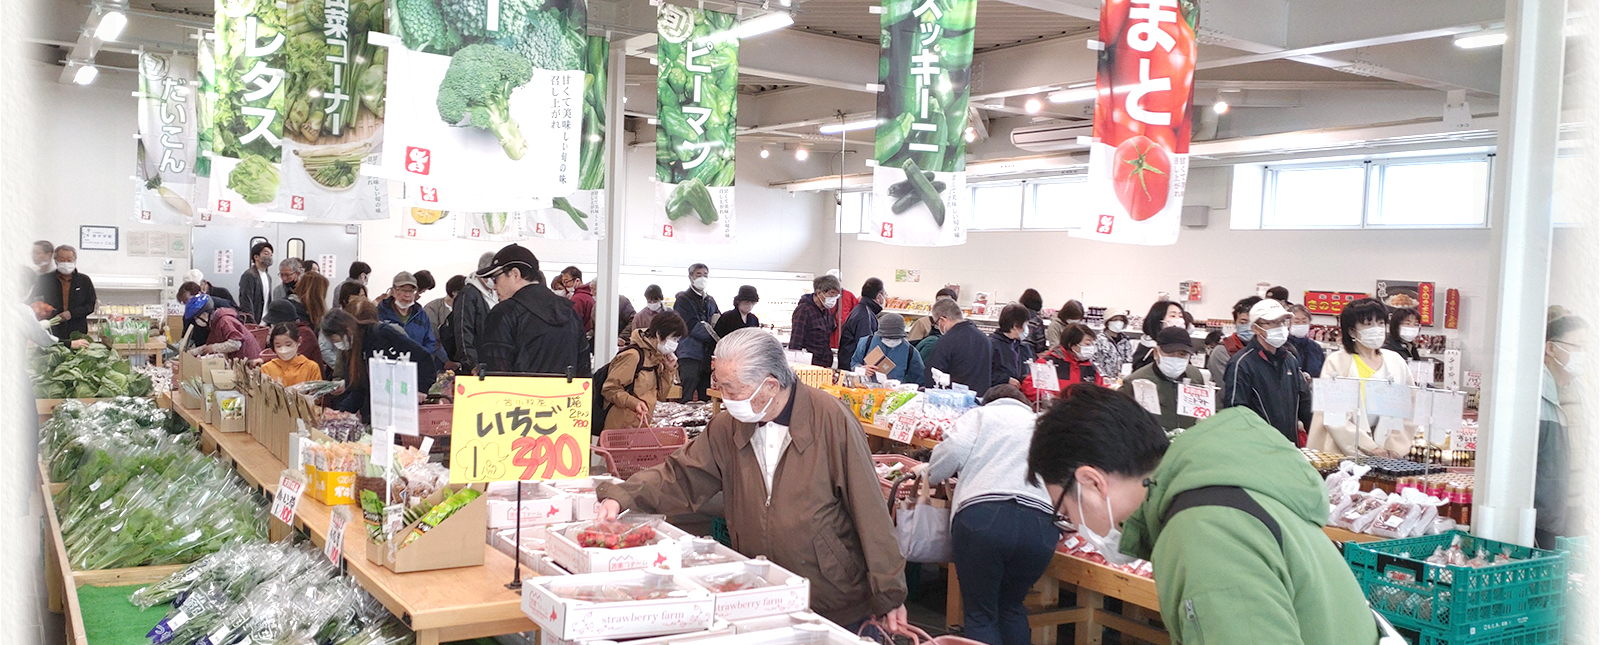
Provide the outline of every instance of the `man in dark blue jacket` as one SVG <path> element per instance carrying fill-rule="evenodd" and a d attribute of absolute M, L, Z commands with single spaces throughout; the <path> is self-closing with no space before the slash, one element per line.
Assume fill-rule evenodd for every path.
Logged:
<path fill-rule="evenodd" d="M 1310 385 L 1302 375 L 1301 363 L 1294 352 L 1284 347 L 1288 340 L 1291 315 L 1278 300 L 1264 299 L 1251 307 L 1248 320 L 1254 335 L 1251 342 L 1234 355 L 1226 367 L 1218 408 L 1243 407 L 1250 408 L 1297 446 L 1304 446 L 1299 434 L 1311 425 L 1312 417 Z"/>
<path fill-rule="evenodd" d="M 867 279 L 862 288 L 859 304 L 849 314 L 840 333 L 839 344 L 841 367 L 849 361 L 860 339 L 872 336 L 878 329 L 878 318 L 884 307 L 886 296 L 883 282 L 876 277 Z"/>
<path fill-rule="evenodd" d="M 391 291 L 393 297 L 380 300 L 377 306 L 380 321 L 396 323 L 402 327 L 410 338 L 424 348 L 439 365 L 443 365 L 447 358 L 434 333 L 431 319 L 418 302 L 418 298 L 421 292 L 418 281 L 411 272 L 402 271 L 394 277 Z"/>
<path fill-rule="evenodd" d="M 682 390 L 681 402 L 690 402 L 697 397 L 701 400 L 707 400 L 707 389 L 710 379 L 710 357 L 715 344 L 712 326 L 721 312 L 715 300 L 707 291 L 709 269 L 705 264 L 697 263 L 690 266 L 688 274 L 691 281 L 691 288 L 676 295 L 673 309 L 684 321 L 690 333 L 681 340 L 675 353 L 678 358 L 680 383 Z"/>
<path fill-rule="evenodd" d="M 985 392 L 991 384 L 992 348 L 988 338 L 972 323 L 964 319 L 964 315 L 955 300 L 938 300 L 932 307 L 931 316 L 942 335 L 925 363 L 929 371 L 922 379 L 921 384 L 925 387 L 936 386 L 933 370 L 937 370 L 949 376 L 949 383 L 958 383 L 980 393 Z"/>

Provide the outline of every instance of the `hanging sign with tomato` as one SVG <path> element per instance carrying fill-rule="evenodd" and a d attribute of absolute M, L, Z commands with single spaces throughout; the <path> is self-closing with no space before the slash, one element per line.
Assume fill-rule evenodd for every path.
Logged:
<path fill-rule="evenodd" d="M 559 377 L 514 376 L 457 379 L 451 438 L 451 482 L 474 482 L 587 478 L 588 474 L 592 381 Z"/>
<path fill-rule="evenodd" d="M 1106 0 L 1102 5 L 1099 40 L 1089 45 L 1098 50 L 1097 97 L 1089 174 L 1093 195 L 1083 222 L 1069 233 L 1074 237 L 1141 245 L 1173 245 L 1177 240 L 1188 165 L 1188 154 L 1193 108 L 1193 79 L 1197 48 L 1194 34 L 1199 12 L 1196 0 Z"/>
<path fill-rule="evenodd" d="M 968 195 L 965 182 L 965 156 L 976 0 L 883 0 L 879 79 L 885 89 L 878 93 L 873 204 L 859 239 L 901 246 L 946 246 L 964 244 Z"/>

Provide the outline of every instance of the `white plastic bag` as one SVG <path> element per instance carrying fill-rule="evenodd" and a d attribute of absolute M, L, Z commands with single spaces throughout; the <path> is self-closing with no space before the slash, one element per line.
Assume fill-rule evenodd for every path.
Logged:
<path fill-rule="evenodd" d="M 922 482 L 918 496 L 900 505 L 892 514 L 895 524 L 895 531 L 902 555 L 908 562 L 927 563 L 947 563 L 953 561 L 953 546 L 950 535 L 950 513 L 948 509 L 935 507 L 930 503 L 931 489 L 926 482 Z M 891 501 L 892 508 L 896 503 Z"/>

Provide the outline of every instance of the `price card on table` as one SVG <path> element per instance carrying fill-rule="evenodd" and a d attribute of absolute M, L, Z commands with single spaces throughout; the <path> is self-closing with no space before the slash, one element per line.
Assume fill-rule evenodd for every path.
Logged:
<path fill-rule="evenodd" d="M 1366 393 L 1366 409 L 1368 414 L 1381 417 L 1394 417 L 1402 419 L 1409 417 L 1413 412 L 1412 389 L 1408 386 L 1396 383 L 1369 380 L 1362 383 Z"/>
<path fill-rule="evenodd" d="M 1054 364 L 1036 362 L 1030 364 L 1030 371 L 1035 387 L 1040 390 L 1055 392 L 1060 392 L 1060 383 Z"/>
<path fill-rule="evenodd" d="M 911 415 L 897 415 L 896 419 L 891 425 L 889 438 L 894 441 L 905 444 L 911 444 L 915 435 L 914 427 L 915 423 L 910 419 Z"/>
<path fill-rule="evenodd" d="M 391 536 L 405 527 L 404 518 L 404 504 L 392 504 L 384 507 L 384 518 L 383 531 L 386 536 Z"/>
<path fill-rule="evenodd" d="M 338 505 L 331 514 L 324 547 L 324 553 L 336 567 L 340 565 L 345 541 L 345 530 L 352 518 L 352 514 L 348 505 Z"/>
<path fill-rule="evenodd" d="M 1345 415 L 1356 410 L 1360 402 L 1360 381 L 1329 378 L 1313 379 L 1313 411 L 1333 416 Z"/>
<path fill-rule="evenodd" d="M 1138 379 L 1131 381 L 1136 401 L 1148 412 L 1157 415 L 1161 415 L 1161 406 L 1157 388 L 1155 383 L 1146 379 Z"/>
<path fill-rule="evenodd" d="M 455 483 L 548 479 L 577 479 L 589 477 L 592 381 L 584 379 L 569 380 L 564 377 L 504 376 L 456 380 L 451 436 L 450 482 Z"/>
<path fill-rule="evenodd" d="M 1215 414 L 1215 389 L 1211 387 L 1202 385 L 1180 384 L 1178 390 L 1178 415 L 1200 419 L 1205 419 Z"/>
<path fill-rule="evenodd" d="M 271 515 L 283 523 L 291 525 L 295 512 L 306 486 L 305 476 L 303 472 L 298 472 L 286 469 L 281 475 L 271 509 Z"/>

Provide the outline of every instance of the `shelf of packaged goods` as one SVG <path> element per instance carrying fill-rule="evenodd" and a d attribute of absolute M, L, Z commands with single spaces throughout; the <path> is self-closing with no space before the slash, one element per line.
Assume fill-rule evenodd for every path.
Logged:
<path fill-rule="evenodd" d="M 869 436 L 883 439 L 887 441 L 893 441 L 890 437 L 890 429 L 888 426 L 872 423 L 862 423 L 863 428 Z M 910 445 L 920 448 L 932 449 L 939 445 L 940 442 L 929 439 L 921 438 L 914 438 Z"/>
<path fill-rule="evenodd" d="M 513 579 L 515 562 L 509 557 L 485 543 L 485 558 L 482 566 L 398 574 L 366 559 L 365 530 L 351 529 L 345 535 L 346 571 L 367 591 L 416 632 L 418 645 L 426 645 L 531 631 L 537 628 L 521 610 L 519 593 L 505 587 Z M 210 444 L 225 462 L 229 462 L 247 483 L 271 497 L 285 465 L 247 433 L 222 433 L 209 423 L 200 422 L 201 411 L 174 406 L 180 415 L 201 429 L 203 450 Z M 319 547 L 324 545 L 333 508 L 309 498 L 302 498 L 296 510 L 295 528 L 305 533 Z M 523 570 L 523 578 L 535 576 L 532 572 Z M 273 519 L 272 524 L 281 530 L 284 526 Z"/>

